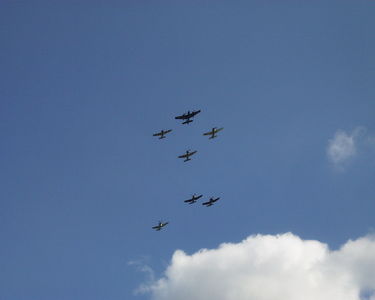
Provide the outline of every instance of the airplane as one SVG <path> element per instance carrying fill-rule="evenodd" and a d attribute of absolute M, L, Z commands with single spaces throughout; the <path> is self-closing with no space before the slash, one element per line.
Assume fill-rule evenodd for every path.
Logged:
<path fill-rule="evenodd" d="M 189 112 L 182 114 L 184 115 L 176 116 L 175 119 L 177 119 L 186 120 L 181 124 L 188 124 L 192 122 L 194 120 L 189 120 L 192 118 L 197 114 L 201 112 L 201 110 L 196 110 L 198 111 L 191 111 L 193 112 L 187 111 Z"/>
<path fill-rule="evenodd" d="M 165 138 L 165 134 L 166 134 L 172 131 L 170 128 L 169 130 L 163 131 L 165 130 L 161 130 L 160 132 L 153 134 L 153 136 L 160 136 L 159 139 L 161 139 Z"/>
<path fill-rule="evenodd" d="M 214 198 L 212 197 L 209 199 L 210 200 L 201 204 L 204 205 L 207 207 L 212 206 L 214 203 L 215 202 L 219 200 L 220 198 L 221 197 Z"/>
<path fill-rule="evenodd" d="M 203 195 L 196 196 L 196 194 L 195 194 L 191 196 L 193 197 L 192 198 L 184 201 L 186 203 L 192 204 L 196 202 L 197 202 L 197 200 L 201 198 Z"/>
<path fill-rule="evenodd" d="M 168 224 L 170 223 L 168 222 L 164 222 L 164 223 L 161 221 L 159 221 L 158 225 L 152 227 L 152 229 L 156 229 L 154 230 L 159 231 Z"/>
<path fill-rule="evenodd" d="M 204 135 L 212 135 L 208 138 L 211 139 L 212 139 L 218 136 L 215 134 L 224 129 L 223 127 L 221 128 L 213 127 L 215 128 L 212 128 L 212 130 L 203 134 Z"/>
<path fill-rule="evenodd" d="M 186 152 L 187 153 L 179 156 L 177 157 L 180 158 L 185 158 L 184 162 L 186 162 L 190 160 L 191 160 L 190 157 L 190 156 L 194 155 L 197 151 L 192 151 L 191 153 L 188 149 Z"/>

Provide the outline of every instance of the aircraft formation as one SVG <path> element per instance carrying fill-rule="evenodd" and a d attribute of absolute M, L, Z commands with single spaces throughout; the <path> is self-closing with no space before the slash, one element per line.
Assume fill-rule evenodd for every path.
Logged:
<path fill-rule="evenodd" d="M 180 124 L 190 124 L 195 116 L 201 112 L 201 109 L 196 111 L 189 111 L 181 115 L 175 117 L 175 119 L 184 121 Z M 178 156 L 177 158 L 182 158 L 185 163 L 191 160 L 191 156 L 195 155 L 197 152 L 197 150 L 187 150 L 186 152 Z M 213 139 L 217 137 L 217 133 L 224 129 L 223 127 L 219 128 L 215 127 L 207 132 L 203 133 L 204 136 L 209 136 L 209 139 Z M 191 198 L 183 201 L 185 203 L 190 205 L 195 203 L 204 196 L 201 194 L 199 195 L 193 194 Z M 167 134 L 173 131 L 171 128 L 166 130 L 162 130 L 158 132 L 152 135 L 161 139 L 165 139 Z M 208 200 L 202 203 L 203 206 L 208 207 L 212 206 L 216 202 L 221 198 L 219 197 L 210 197 Z M 169 224 L 168 222 L 159 221 L 157 225 L 153 226 L 152 229 L 159 231 Z"/>

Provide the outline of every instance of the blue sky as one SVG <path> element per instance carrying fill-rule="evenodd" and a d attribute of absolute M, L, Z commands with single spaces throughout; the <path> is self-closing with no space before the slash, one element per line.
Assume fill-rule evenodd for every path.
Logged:
<path fill-rule="evenodd" d="M 79 1 L 1 1 L 0 6 L 0 35 L 2 43 L 0 55 L 0 163 L 1 167 L 0 212 L 0 300 L 53 299 L 150 299 L 150 294 L 134 295 L 133 291 L 144 281 L 146 275 L 128 262 L 139 261 L 153 268 L 157 277 L 163 272 L 177 248 L 191 254 L 202 248 L 214 248 L 222 242 L 238 242 L 252 234 L 274 234 L 291 232 L 305 239 L 319 240 L 334 249 L 346 242 L 374 232 L 375 148 L 372 142 L 375 135 L 375 59 L 374 20 L 375 2 L 371 1 L 274 1 Z M 365 129 L 356 145 L 357 150 L 344 165 L 337 168 L 326 155 L 329 142 L 339 130 L 351 135 L 357 128 Z M 207 209 L 199 205 L 186 206 L 182 201 L 194 193 L 203 193 L 204 197 L 221 196 L 220 203 Z M 193 108 L 203 110 L 189 126 L 181 125 L 173 117 Z M 201 134 L 214 126 L 225 127 L 218 139 L 209 141 Z M 175 158 L 187 149 L 199 150 L 193 161 L 185 163 Z M 162 129 L 174 129 L 165 140 L 156 140 L 151 134 Z M 160 219 L 171 221 L 162 232 L 152 232 L 151 227 Z"/>

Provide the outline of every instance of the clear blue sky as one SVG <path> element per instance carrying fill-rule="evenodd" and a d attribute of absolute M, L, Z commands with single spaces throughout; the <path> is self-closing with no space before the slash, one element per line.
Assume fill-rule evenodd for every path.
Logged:
<path fill-rule="evenodd" d="M 371 146 L 360 152 L 345 170 L 335 171 L 326 154 L 328 142 L 339 129 L 350 132 L 359 126 L 365 127 L 369 136 L 375 133 L 375 17 L 375 1 L 344 1 L 88 1 L 18 1 L 2 0 L 0 4 L 0 168 L 0 300 L 41 300 L 84 299 L 91 300 L 148 299 L 150 295 L 134 296 L 133 291 L 145 278 L 128 261 L 143 260 L 160 275 L 176 248 L 191 253 L 201 248 L 215 247 L 222 242 L 237 242 L 251 234 L 273 234 L 291 231 L 305 239 L 315 239 L 328 243 L 333 249 L 351 238 L 357 238 L 375 229 L 375 156 Z M 193 193 L 223 197 L 215 206 L 208 208 L 182 203 Z M 193 123 L 184 127 L 173 116 L 194 108 L 203 110 Z M 218 139 L 209 141 L 201 134 L 214 126 L 225 127 Z M 185 163 L 175 158 L 187 149 L 199 150 L 193 161 Z M 167 139 L 159 141 L 151 136 L 160 129 L 174 129 Z M 171 221 L 162 232 L 152 232 L 151 227 L 160 219 Z"/>

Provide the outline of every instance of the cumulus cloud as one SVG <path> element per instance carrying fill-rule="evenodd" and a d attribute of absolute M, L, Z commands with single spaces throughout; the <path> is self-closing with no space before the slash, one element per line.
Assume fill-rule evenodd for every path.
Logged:
<path fill-rule="evenodd" d="M 225 243 L 221 245 L 216 249 L 204 249 L 190 255 L 180 250 L 175 251 L 170 264 L 166 270 L 163 277 L 143 285 L 141 291 L 150 293 L 153 299 L 160 300 L 207 300 L 211 299 L 222 300 L 329 300 L 337 299 L 344 300 L 375 300 L 375 238 L 369 236 L 353 241 L 349 241 L 338 250 L 331 251 L 326 244 L 312 240 L 303 240 L 297 236 L 290 233 L 279 235 L 259 235 L 251 236 L 237 244 Z"/>

